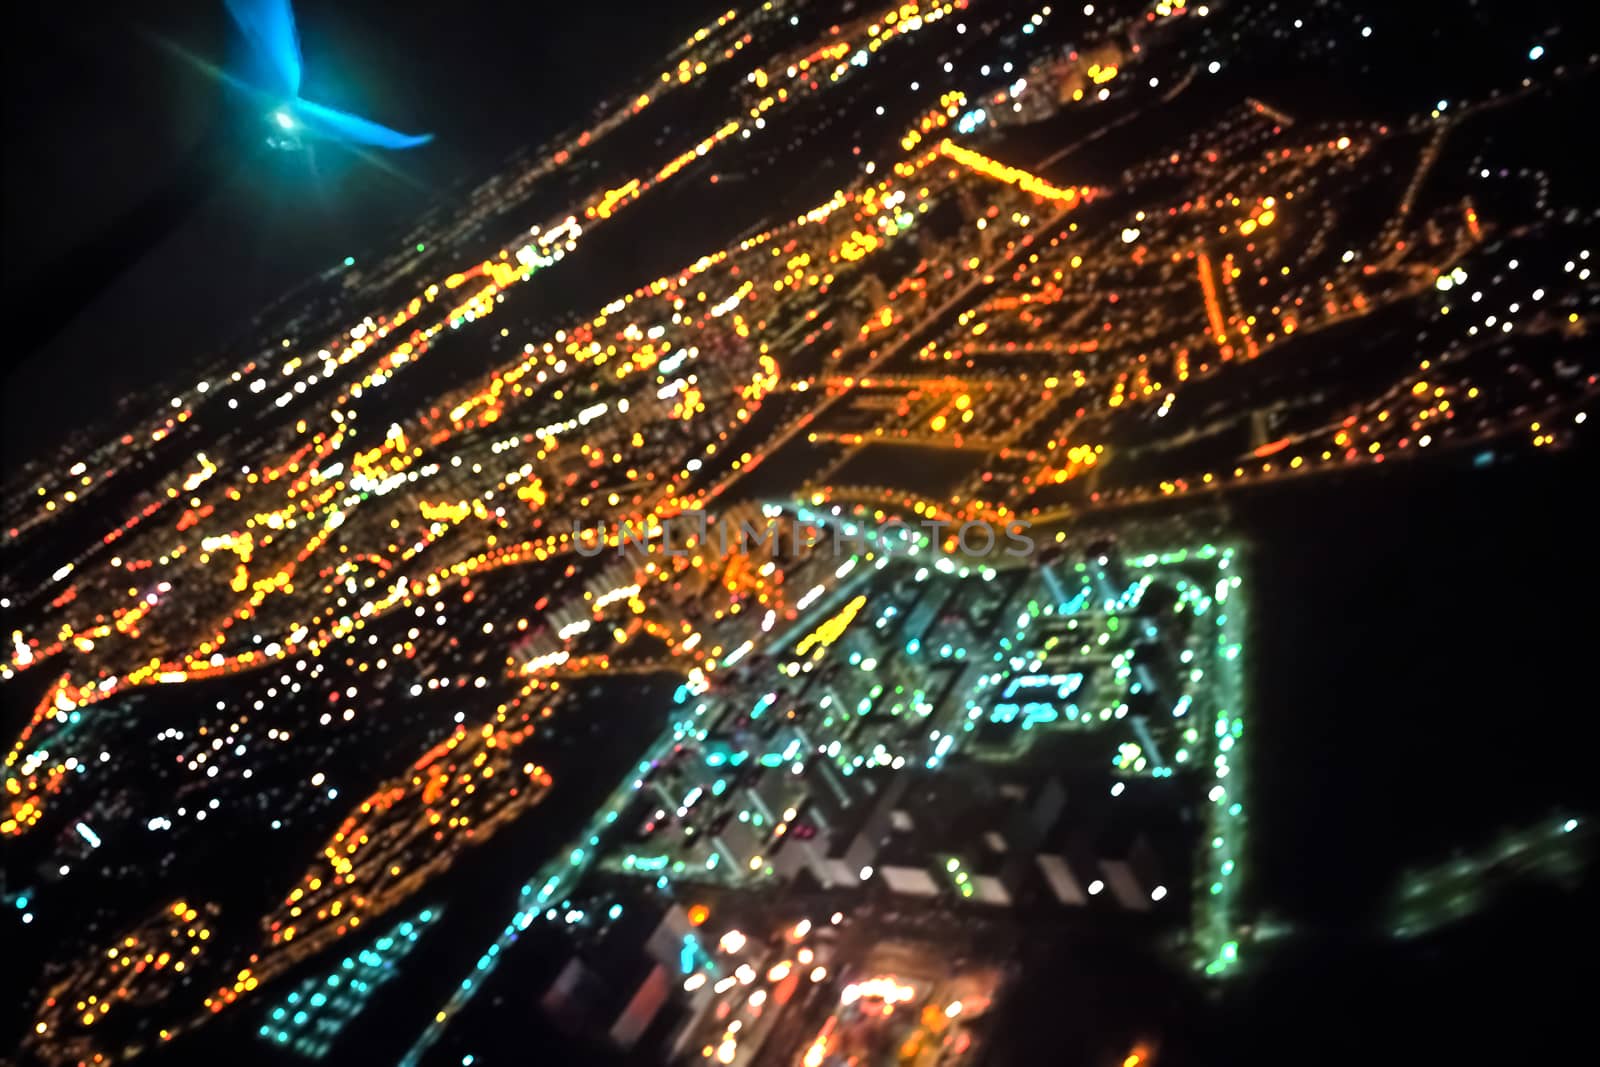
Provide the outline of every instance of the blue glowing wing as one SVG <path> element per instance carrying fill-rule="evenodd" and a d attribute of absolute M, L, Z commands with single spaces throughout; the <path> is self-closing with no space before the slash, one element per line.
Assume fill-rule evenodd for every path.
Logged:
<path fill-rule="evenodd" d="M 362 118 L 302 99 L 294 106 L 295 116 L 312 134 L 357 144 L 392 150 L 413 148 L 431 142 L 433 134 L 410 135 L 399 132 Z"/>
<path fill-rule="evenodd" d="M 293 98 L 299 94 L 302 64 L 298 36 L 289 0 L 223 0 L 226 8 L 277 84 L 268 87 L 278 95 Z"/>

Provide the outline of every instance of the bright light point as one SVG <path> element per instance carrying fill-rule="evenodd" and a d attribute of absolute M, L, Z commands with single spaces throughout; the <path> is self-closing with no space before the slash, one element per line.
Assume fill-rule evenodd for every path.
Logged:
<path fill-rule="evenodd" d="M 1578 825 L 1578 820 L 1574 819 L 1569 819 L 1562 825 L 1563 832 L 1569 833 L 1575 830 Z"/>
<path fill-rule="evenodd" d="M 281 109 L 273 113 L 273 117 L 279 127 L 285 130 L 292 130 L 295 126 L 295 122 L 293 118 L 287 110 Z"/>
<path fill-rule="evenodd" d="M 1536 45 L 1528 52 L 1528 58 L 1533 61 L 1539 60 L 1544 54 L 1545 50 L 1542 45 Z"/>

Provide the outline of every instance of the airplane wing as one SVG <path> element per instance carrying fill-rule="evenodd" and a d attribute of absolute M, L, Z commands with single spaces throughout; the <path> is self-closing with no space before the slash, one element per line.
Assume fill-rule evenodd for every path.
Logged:
<path fill-rule="evenodd" d="M 357 144 L 392 150 L 413 148 L 431 142 L 433 134 L 411 135 L 399 132 L 362 118 L 302 99 L 294 105 L 295 116 L 314 134 Z"/>
<path fill-rule="evenodd" d="M 289 0 L 224 0 L 225 6 L 245 37 L 278 83 L 270 87 L 285 97 L 293 98 L 299 94 L 302 65 L 298 36 Z"/>

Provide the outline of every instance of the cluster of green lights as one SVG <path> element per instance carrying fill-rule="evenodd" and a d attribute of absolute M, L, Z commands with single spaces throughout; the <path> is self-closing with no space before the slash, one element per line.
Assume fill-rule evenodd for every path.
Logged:
<path fill-rule="evenodd" d="M 974 893 L 974 887 L 971 877 L 964 868 L 959 857 L 951 856 L 945 860 L 944 868 L 957 892 L 964 898 L 971 898 Z"/>
<path fill-rule="evenodd" d="M 706 741 L 712 703 L 699 699 L 707 686 L 680 685 L 673 699 L 680 709 L 648 757 L 638 765 L 636 773 L 619 784 L 592 818 L 579 846 L 568 857 L 552 861 L 521 889 L 522 903 L 476 971 L 465 979 L 400 1065 L 416 1067 L 424 1051 L 478 989 L 503 949 L 510 946 L 537 919 L 558 914 L 551 904 L 570 891 L 592 866 L 604 839 L 644 783 L 654 758 L 664 758 L 677 744 Z M 1057 602 L 1043 607 L 1034 601 L 1013 636 L 1002 638 L 993 662 L 1037 671 L 1060 639 L 1049 636 L 1037 650 L 1022 652 L 1030 620 L 1049 615 L 1071 616 L 1083 611 L 1093 600 L 1087 577 L 1071 592 L 1066 591 L 1054 571 L 1041 571 Z M 1209 957 L 1205 973 L 1217 975 L 1237 961 L 1239 946 L 1233 938 L 1232 898 L 1226 887 L 1235 870 L 1231 857 L 1222 857 L 1218 867 L 1221 883 L 1197 917 L 1194 943 Z M 1131 562 L 1142 568 L 1179 566 L 1192 560 L 1216 560 L 1219 572 L 1226 570 L 1233 554 L 1208 545 L 1198 550 L 1147 556 Z M 1208 818 L 1222 830 L 1217 836 L 1237 852 L 1243 827 L 1242 807 L 1235 799 L 1211 806 Z M 973 571 L 941 557 L 930 567 L 918 567 L 913 579 L 921 584 L 936 572 L 965 580 Z M 924 649 L 921 640 L 911 639 L 903 646 L 908 657 L 931 651 L 944 660 L 966 658 L 965 648 Z M 1236 670 L 1239 651 L 1224 628 L 1219 635 L 1219 659 Z M 655 886 L 664 892 L 672 891 L 672 876 L 682 873 L 682 862 L 670 862 L 656 872 Z M 926 766 L 933 768 L 951 751 L 957 735 L 942 733 Z M 831 590 L 831 597 L 840 598 L 871 572 L 857 573 Z M 971 732 L 984 711 L 971 699 L 962 731 Z M 922 691 L 914 693 L 914 710 L 925 716 L 931 712 Z M 977 692 L 996 683 L 1005 675 L 1002 671 L 979 679 Z M 807 618 L 823 618 L 830 607 L 825 601 L 814 604 Z M 824 750 L 831 760 L 845 754 L 836 740 Z M 801 665 L 792 661 L 779 669 L 791 677 L 799 675 Z M 1229 731 L 1235 743 L 1243 729 L 1234 713 Z M 720 856 L 713 852 L 704 863 L 705 872 L 715 871 Z M 993 581 L 997 572 L 984 566 L 976 572 L 983 581 Z M 1238 582 L 1230 577 L 1216 595 L 1222 599 Z M 727 789 L 726 780 L 718 779 L 710 791 L 719 796 Z M 891 559 L 887 553 L 875 559 L 873 570 L 881 570 Z M 1219 612 L 1214 618 L 1219 629 L 1228 625 L 1229 618 Z M 784 635 L 773 635 L 769 645 L 780 648 L 785 642 Z M 1190 702 L 1181 701 L 1173 716 L 1187 714 Z M 1116 716 L 1115 707 L 1099 710 L 1101 720 Z M 833 713 L 847 720 L 852 715 L 848 709 L 833 707 Z M 656 859 L 631 856 L 635 870 L 642 859 L 653 867 Z M 854 569 L 854 558 L 835 576 L 841 578 Z M 848 775 L 855 766 L 853 755 L 840 769 Z M 1189 744 L 1199 744 L 1199 731 L 1190 731 Z M 884 610 L 877 619 L 886 625 L 892 614 Z M 1067 629 L 1078 630 L 1077 620 L 1068 618 Z M 1210 610 L 1212 597 L 1206 595 L 1203 609 Z M 1109 633 L 1101 633 L 1098 643 L 1107 644 Z M 1081 576 L 1088 569 L 1080 563 L 1076 569 Z M 901 550 L 915 553 L 917 544 Z"/>
<path fill-rule="evenodd" d="M 974 730 L 980 720 L 1017 726 L 1017 745 L 1033 726 L 1090 727 L 1128 717 L 1130 705 L 1115 694 L 1103 706 L 1080 709 L 1076 703 L 1056 708 L 1013 698 L 1019 685 L 1036 685 L 1047 659 L 1064 642 L 1085 657 L 1107 654 L 1116 694 L 1137 695 L 1141 690 L 1130 651 L 1106 647 L 1137 638 L 1127 622 L 1162 571 L 1170 573 L 1178 596 L 1177 611 L 1212 624 L 1180 654 L 1180 693 L 1170 710 L 1173 720 L 1187 720 L 1172 762 L 1183 767 L 1209 760 L 1204 811 L 1207 831 L 1200 861 L 1200 884 L 1206 890 L 1197 897 L 1192 940 L 1198 968 L 1215 977 L 1239 963 L 1235 893 L 1245 822 L 1238 760 L 1245 726 L 1237 709 L 1242 700 L 1241 645 L 1234 636 L 1243 629 L 1239 611 L 1227 612 L 1242 580 L 1233 572 L 1235 551 L 1208 544 L 1196 548 L 1141 555 L 1126 561 L 1139 574 L 1118 592 L 1096 594 L 1089 562 L 1076 562 L 1066 576 L 1054 571 L 1040 572 L 1054 603 L 1029 600 L 1016 620 L 1016 630 L 1000 639 L 993 672 L 979 679 L 967 704 L 966 733 Z M 1160 765 L 1140 742 L 1126 741 L 1110 758 L 1116 772 L 1170 778 L 1175 767 Z M 1055 617 L 1057 632 L 1041 639 L 1029 633 L 1038 621 Z M 1194 722 L 1203 710 L 1213 716 L 1212 730 Z M 1208 566 L 1215 569 L 1202 581 L 1195 576 Z M 1157 637 L 1147 624 L 1143 637 Z"/>
<path fill-rule="evenodd" d="M 999 639 L 997 651 L 992 654 L 992 662 L 1007 666 L 1013 671 L 1038 673 L 1042 668 L 1045 657 L 1056 648 L 1058 639 L 1052 635 L 1036 648 L 1028 648 L 1027 641 L 1028 629 L 1038 619 L 1058 614 L 1064 617 L 1076 613 L 1080 606 L 1080 596 L 1087 595 L 1087 579 L 1079 595 L 1052 605 L 1041 606 L 1037 599 L 1029 599 L 1024 612 L 1017 617 L 1015 631 Z M 1075 702 L 1058 709 L 1052 702 L 1036 701 L 1024 703 L 1000 701 L 987 711 L 990 722 L 1000 724 L 1016 722 L 1021 717 L 1021 730 L 1030 730 L 1036 725 L 1063 722 L 1076 723 L 1080 721 L 1080 710 Z M 987 712 L 980 702 L 981 695 L 1007 678 L 1008 672 L 1004 669 L 979 677 L 966 709 L 967 715 L 962 727 L 964 733 L 971 733 Z M 1053 591 L 1064 598 L 1065 594 L 1051 572 L 1044 572 Z M 1076 689 L 1075 683 L 1069 688 L 1064 683 L 1058 686 L 1058 697 Z M 1011 697 L 1016 686 L 1014 682 L 1006 695 Z"/>
<path fill-rule="evenodd" d="M 1207 544 L 1195 549 L 1149 554 L 1129 560 L 1131 566 L 1144 570 L 1211 563 L 1216 575 L 1206 585 L 1187 580 L 1177 582 L 1178 611 L 1188 611 L 1198 620 L 1211 618 L 1215 638 L 1183 653 L 1180 661 L 1190 668 L 1183 678 L 1194 688 L 1210 675 L 1210 690 L 1219 696 L 1212 729 L 1207 736 L 1192 724 L 1182 734 L 1187 747 L 1175 754 L 1177 762 L 1186 763 L 1202 753 L 1211 759 L 1212 780 L 1204 813 L 1208 830 L 1200 866 L 1207 891 L 1196 899 L 1193 936 L 1197 964 L 1209 976 L 1222 975 L 1237 966 L 1240 946 L 1236 938 L 1236 887 L 1239 879 L 1238 854 L 1242 851 L 1246 824 L 1238 759 L 1245 726 L 1237 707 L 1242 702 L 1241 645 L 1234 635 L 1244 630 L 1240 610 L 1222 611 L 1242 583 L 1233 570 L 1235 550 Z M 1191 688 L 1173 707 L 1173 718 L 1186 718 L 1194 705 Z"/>
<path fill-rule="evenodd" d="M 1058 690 L 1058 702 L 1035 701 L 1020 703 L 1012 699 L 1019 687 L 1039 685 L 1045 660 L 1061 646 L 1062 635 L 1057 633 L 1029 642 L 1029 628 L 1041 619 L 1061 619 L 1069 633 L 1090 632 L 1076 617 L 1092 605 L 1092 593 L 1085 563 L 1075 565 L 1078 587 L 1071 596 L 1054 572 L 1042 572 L 1058 603 L 1041 606 L 1037 599 L 1029 600 L 1025 610 L 1017 619 L 1015 632 L 1000 639 L 992 660 L 1001 668 L 979 679 L 968 707 L 968 720 L 962 729 L 970 734 L 986 711 L 976 696 L 1010 678 L 1006 691 L 987 711 L 989 723 L 1001 725 L 1017 723 L 1021 732 L 1040 726 L 1088 727 L 1126 718 L 1130 708 L 1120 699 L 1089 711 L 1066 699 L 1076 688 Z M 1120 595 L 1105 599 L 1100 607 L 1106 611 L 1136 608 L 1153 578 L 1147 577 L 1129 584 Z M 1103 629 L 1080 645 L 1077 651 L 1086 658 L 1107 645 L 1123 626 L 1117 615 L 1106 615 Z M 1140 692 L 1140 684 L 1132 681 L 1131 655 L 1123 650 L 1110 659 L 1114 678 L 1130 695 Z M 1171 769 L 1152 766 L 1138 754 L 1125 761 L 1116 761 L 1118 769 L 1164 777 Z"/>
<path fill-rule="evenodd" d="M 1390 908 L 1389 921 L 1394 937 L 1417 937 L 1460 920 L 1491 904 L 1495 882 L 1492 872 L 1504 879 L 1538 880 L 1575 887 L 1580 883 L 1586 863 L 1579 819 L 1553 819 L 1507 834 L 1475 854 L 1454 859 L 1406 877 Z"/>
<path fill-rule="evenodd" d="M 257 1035 L 276 1047 L 288 1048 L 306 1058 L 319 1059 L 326 1055 L 343 1028 L 364 1010 L 373 992 L 396 974 L 396 966 L 413 948 L 424 930 L 439 917 L 440 909 L 425 909 L 409 920 L 401 922 L 354 956 L 345 957 L 331 973 L 307 979 L 269 1012 Z"/>

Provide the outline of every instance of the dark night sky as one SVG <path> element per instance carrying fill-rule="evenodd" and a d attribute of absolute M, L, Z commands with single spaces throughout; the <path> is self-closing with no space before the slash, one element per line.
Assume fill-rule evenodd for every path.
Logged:
<path fill-rule="evenodd" d="M 663 55 L 719 5 L 702 1 L 652 5 L 606 0 L 574 5 L 460 0 L 411 5 L 377 0 L 300 0 L 296 5 L 305 63 L 304 95 L 408 131 L 433 131 L 438 139 L 422 149 L 387 156 L 393 175 L 333 148 L 308 156 L 258 153 L 255 110 L 179 58 L 164 42 L 206 60 L 226 62 L 241 47 L 220 0 L 29 5 L 11 14 L 5 61 L 4 289 L 6 322 L 30 325 L 49 338 L 30 353 L 8 347 L 5 417 L 5 453 L 33 452 L 59 435 L 63 421 L 81 424 L 126 387 L 191 364 L 273 298 L 313 272 L 393 236 L 436 198 L 486 175 L 516 147 L 552 134 Z M 144 216 L 162 240 L 120 236 L 117 223 L 164 191 L 173 206 Z M 99 270 L 116 279 L 82 312 L 48 284 L 91 282 Z"/>

